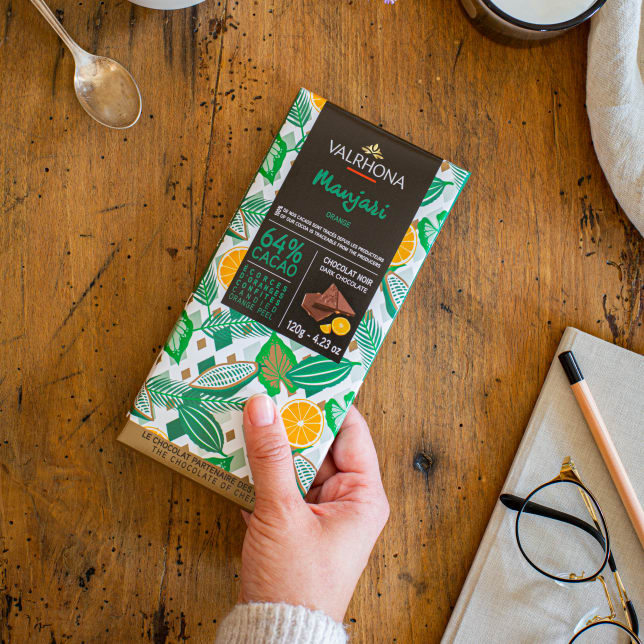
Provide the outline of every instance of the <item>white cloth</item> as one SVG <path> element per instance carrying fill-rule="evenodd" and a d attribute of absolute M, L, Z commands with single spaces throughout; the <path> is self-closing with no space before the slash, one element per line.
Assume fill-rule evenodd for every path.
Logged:
<path fill-rule="evenodd" d="M 223 621 L 217 632 L 215 644 L 346 644 L 348 637 L 343 625 L 336 622 L 321 611 L 313 611 L 301 606 L 291 606 L 286 604 L 266 603 L 238 604 Z"/>
<path fill-rule="evenodd" d="M 595 149 L 605 175 L 620 205 L 636 227 L 644 236 L 644 22 L 641 17 L 644 6 L 642 0 L 607 0 L 606 4 L 592 19 L 588 50 L 587 87 L 587 107 Z"/>

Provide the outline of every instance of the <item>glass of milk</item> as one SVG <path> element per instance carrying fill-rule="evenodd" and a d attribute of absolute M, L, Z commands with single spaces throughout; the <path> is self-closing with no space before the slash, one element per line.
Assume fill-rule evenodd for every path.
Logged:
<path fill-rule="evenodd" d="M 460 0 L 463 7 L 476 26 L 489 36 L 501 41 L 528 40 L 537 40 L 556 36 L 588 19 L 599 10 L 606 0 Z"/>

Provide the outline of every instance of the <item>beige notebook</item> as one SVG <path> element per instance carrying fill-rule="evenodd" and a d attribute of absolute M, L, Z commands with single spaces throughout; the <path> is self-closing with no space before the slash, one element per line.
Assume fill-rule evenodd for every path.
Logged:
<path fill-rule="evenodd" d="M 561 351 L 572 350 L 596 400 L 639 499 L 644 501 L 644 357 L 569 327 L 563 336 L 502 491 L 526 497 L 534 488 L 558 474 L 564 457 L 570 455 L 576 464 L 583 481 L 596 497 L 605 515 L 613 554 L 624 584 L 638 614 L 640 625 L 644 624 L 644 553 L 590 432 L 579 409 L 557 356 Z M 520 553 L 514 535 L 516 514 L 498 501 L 443 637 L 442 643 L 498 643 L 529 644 L 547 642 L 568 642 L 579 620 L 593 608 L 599 608 L 602 615 L 607 615 L 606 601 L 598 583 L 559 584 L 534 571 Z M 610 570 L 606 567 L 605 577 L 615 599 L 617 594 Z M 624 621 L 623 610 L 618 606 L 618 619 Z"/>

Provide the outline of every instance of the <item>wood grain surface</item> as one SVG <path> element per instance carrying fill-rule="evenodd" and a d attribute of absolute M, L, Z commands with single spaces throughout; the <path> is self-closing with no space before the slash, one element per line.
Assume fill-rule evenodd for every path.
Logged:
<path fill-rule="evenodd" d="M 584 103 L 587 27 L 535 48 L 513 49 L 490 42 L 471 27 L 455 0 L 399 0 L 393 7 L 376 0 L 215 1 L 177 12 L 154 12 L 120 0 L 56 0 L 51 6 L 81 46 L 124 62 L 140 84 L 145 107 L 140 122 L 130 131 L 109 131 L 84 114 L 73 95 L 73 59 L 28 1 L 0 0 L 0 175 L 2 183 L 0 246 L 0 642 L 209 642 L 237 596 L 244 526 L 236 506 L 115 442 L 126 412 L 301 85 L 474 173 L 442 232 L 360 394 L 357 404 L 370 421 L 393 513 L 346 615 L 355 642 L 439 642 L 564 328 L 569 324 L 639 352 L 644 352 L 644 242 L 618 207 L 594 155 Z"/>

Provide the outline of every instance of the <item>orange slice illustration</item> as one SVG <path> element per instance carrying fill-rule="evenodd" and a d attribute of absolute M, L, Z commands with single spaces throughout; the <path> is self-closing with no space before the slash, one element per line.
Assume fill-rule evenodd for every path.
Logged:
<path fill-rule="evenodd" d="M 169 440 L 167 435 L 160 430 L 156 428 L 149 426 L 143 426 L 144 429 L 157 435 L 166 440 Z"/>
<path fill-rule="evenodd" d="M 412 258 L 415 252 L 417 245 L 417 234 L 414 228 L 410 225 L 391 263 L 391 266 L 400 266 L 409 262 Z"/>
<path fill-rule="evenodd" d="M 310 93 L 311 101 L 311 102 L 315 109 L 319 112 L 322 108 L 326 102 L 326 99 L 312 92 Z"/>
<path fill-rule="evenodd" d="M 334 333 L 339 336 L 343 336 L 347 334 L 350 330 L 351 326 L 348 320 L 344 317 L 339 316 L 333 319 L 331 326 Z"/>
<path fill-rule="evenodd" d="M 231 282 L 241 263 L 247 251 L 247 247 L 236 246 L 225 253 L 221 259 L 218 267 L 217 274 L 219 281 L 226 290 L 229 287 Z"/>
<path fill-rule="evenodd" d="M 280 412 L 284 423 L 289 443 L 292 448 L 304 448 L 309 447 L 317 442 L 321 437 L 324 427 L 324 421 L 322 413 L 318 407 L 308 399 L 297 399 L 289 402 L 283 406 Z"/>

